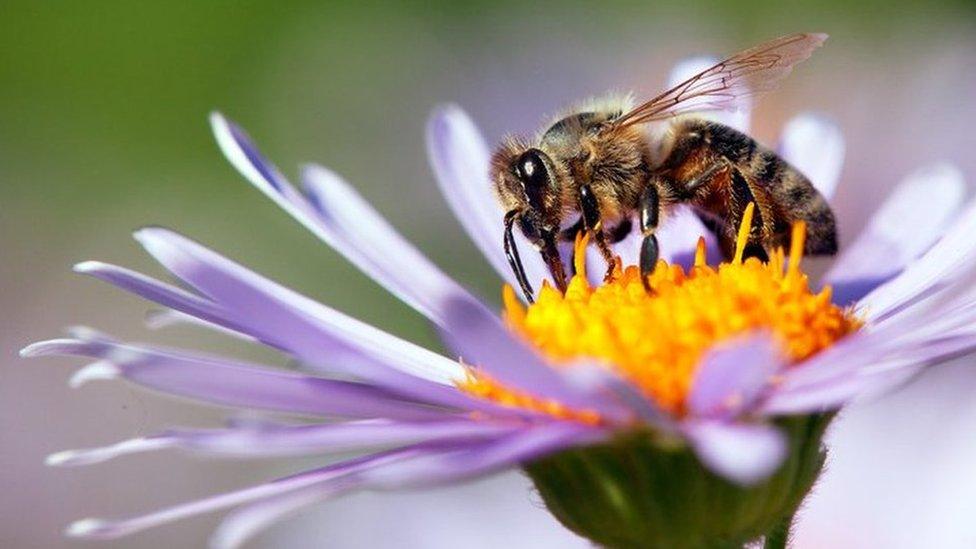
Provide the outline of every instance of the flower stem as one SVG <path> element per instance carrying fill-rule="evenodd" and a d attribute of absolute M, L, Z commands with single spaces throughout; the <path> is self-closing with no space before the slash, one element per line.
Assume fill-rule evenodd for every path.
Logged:
<path fill-rule="evenodd" d="M 790 531 L 794 516 L 791 514 L 783 519 L 780 523 L 767 534 L 764 542 L 763 549 L 786 549 L 789 541 Z"/>

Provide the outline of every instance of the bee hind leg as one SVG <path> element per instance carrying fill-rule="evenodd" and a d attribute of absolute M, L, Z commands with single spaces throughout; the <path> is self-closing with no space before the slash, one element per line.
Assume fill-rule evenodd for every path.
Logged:
<path fill-rule="evenodd" d="M 762 208 L 756 199 L 749 183 L 737 168 L 732 168 L 730 175 L 730 189 L 733 200 L 726 223 L 724 234 L 720 237 L 723 249 L 730 259 L 734 255 L 737 232 L 742 221 L 744 212 L 749 203 L 754 203 L 754 210 L 748 238 L 743 254 L 743 260 L 754 257 L 763 262 L 768 262 L 769 258 L 762 242 L 764 222 Z"/>
<path fill-rule="evenodd" d="M 582 217 L 583 225 L 593 236 L 595 242 L 603 257 L 607 264 L 607 269 L 604 277 L 604 281 L 608 281 L 612 277 L 615 265 L 615 256 L 607 239 L 607 236 L 603 229 L 602 220 L 597 199 L 589 185 L 581 185 L 579 194 L 580 208 L 582 212 Z"/>

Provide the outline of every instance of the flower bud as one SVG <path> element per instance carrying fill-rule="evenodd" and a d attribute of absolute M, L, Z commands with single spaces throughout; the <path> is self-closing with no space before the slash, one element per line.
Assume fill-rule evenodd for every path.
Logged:
<path fill-rule="evenodd" d="M 789 440 L 789 452 L 781 467 L 766 479 L 750 486 L 737 485 L 706 469 L 688 446 L 674 443 L 648 431 L 627 433 L 603 444 L 571 449 L 528 464 L 525 468 L 550 512 L 567 528 L 599 545 L 610 548 L 679 548 L 683 549 L 740 548 L 746 543 L 763 537 L 788 523 L 822 470 L 826 454 L 821 444 L 823 433 L 832 416 L 816 415 L 784 419 L 778 422 Z"/>

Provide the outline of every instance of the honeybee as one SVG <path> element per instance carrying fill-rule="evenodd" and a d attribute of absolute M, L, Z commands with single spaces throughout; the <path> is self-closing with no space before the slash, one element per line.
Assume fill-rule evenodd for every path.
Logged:
<path fill-rule="evenodd" d="M 828 38 L 823 34 L 795 34 L 771 40 L 726 59 L 638 106 L 631 107 L 627 99 L 609 100 L 576 111 L 557 120 L 533 142 L 517 137 L 507 137 L 492 156 L 489 177 L 505 212 L 504 252 L 528 301 L 533 300 L 533 290 L 525 274 L 512 232 L 516 225 L 541 254 L 558 288 L 566 290 L 566 276 L 556 242 L 572 240 L 579 231 L 588 231 L 608 265 L 607 276 L 612 272 L 615 257 L 610 246 L 630 234 L 636 216 L 642 237 L 638 264 L 645 284 L 658 259 L 659 249 L 655 231 L 674 206 L 687 203 L 715 235 L 726 257 L 733 253 L 736 232 L 746 205 L 756 204 L 745 254 L 766 261 L 772 248 L 789 245 L 791 224 L 806 221 L 805 255 L 833 255 L 837 248 L 835 220 L 828 203 L 804 175 L 763 145 L 737 130 L 689 113 L 735 108 L 739 99 L 771 90 Z M 667 126 L 652 136 L 645 125 L 656 121 Z"/>

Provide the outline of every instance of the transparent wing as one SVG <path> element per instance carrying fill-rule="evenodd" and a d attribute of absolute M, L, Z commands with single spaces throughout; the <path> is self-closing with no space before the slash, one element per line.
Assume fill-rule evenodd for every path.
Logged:
<path fill-rule="evenodd" d="M 695 75 L 667 91 L 625 113 L 614 122 L 619 127 L 661 120 L 693 111 L 720 110 L 734 110 L 739 98 L 760 94 L 774 89 L 781 80 L 790 74 L 794 65 L 808 58 L 827 38 L 827 34 L 813 33 L 804 33 L 780 37 L 739 53 Z"/>

